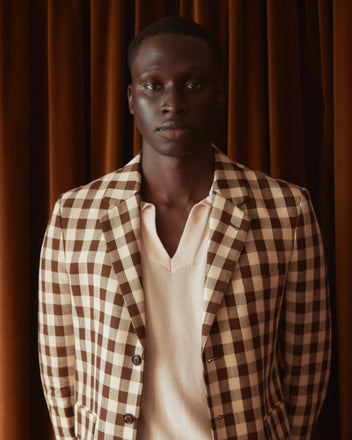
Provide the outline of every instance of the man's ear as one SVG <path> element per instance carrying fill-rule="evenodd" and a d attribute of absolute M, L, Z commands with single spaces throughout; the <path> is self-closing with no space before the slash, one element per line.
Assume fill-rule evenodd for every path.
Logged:
<path fill-rule="evenodd" d="M 218 86 L 218 90 L 217 105 L 218 109 L 222 109 L 225 107 L 227 96 L 227 87 L 226 80 L 223 78 L 222 77 L 219 81 Z"/>
<path fill-rule="evenodd" d="M 134 108 L 134 106 L 132 94 L 132 85 L 128 85 L 127 90 L 127 94 L 129 109 L 130 114 L 133 115 L 135 111 Z"/>

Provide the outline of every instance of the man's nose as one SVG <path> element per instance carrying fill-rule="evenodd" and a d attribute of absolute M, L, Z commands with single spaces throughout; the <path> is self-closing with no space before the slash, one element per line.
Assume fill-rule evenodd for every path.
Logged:
<path fill-rule="evenodd" d="M 162 106 L 162 112 L 165 114 L 171 113 L 174 114 L 181 114 L 187 112 L 187 106 L 183 90 L 176 87 L 171 87 L 165 90 L 164 98 Z"/>

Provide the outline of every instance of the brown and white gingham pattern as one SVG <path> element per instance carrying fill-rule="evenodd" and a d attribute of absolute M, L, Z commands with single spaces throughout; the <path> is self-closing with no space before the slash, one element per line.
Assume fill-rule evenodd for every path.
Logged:
<path fill-rule="evenodd" d="M 204 374 L 214 438 L 218 440 L 255 440 L 308 439 L 326 392 L 330 360 L 330 318 L 324 257 L 319 228 L 306 190 L 235 164 L 215 149 L 215 168 L 209 236 L 209 245 L 204 294 L 205 302 L 202 334 Z M 140 155 L 125 167 L 87 185 L 64 194 L 57 202 L 45 236 L 41 255 L 39 305 L 39 345 L 42 380 L 49 409 L 57 440 L 103 440 L 136 439 L 143 383 L 145 320 L 139 249 Z M 134 366 L 133 355 L 140 355 L 143 363 Z"/>

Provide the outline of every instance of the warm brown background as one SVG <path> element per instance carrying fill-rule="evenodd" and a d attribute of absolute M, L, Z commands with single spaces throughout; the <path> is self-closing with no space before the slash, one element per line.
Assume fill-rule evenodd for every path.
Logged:
<path fill-rule="evenodd" d="M 350 170 L 352 159 L 352 3 L 348 0 L 179 0 L 0 0 L 0 359 L 0 440 L 51 440 L 48 417 L 39 381 L 36 344 L 37 270 L 39 250 L 47 220 L 55 200 L 61 192 L 84 183 L 124 164 L 139 147 L 139 139 L 127 110 L 125 92 L 129 80 L 126 68 L 126 45 L 133 35 L 147 24 L 165 15 L 184 15 L 201 23 L 218 35 L 224 50 L 229 84 L 228 119 L 223 115 L 216 143 L 235 160 L 305 186 L 310 190 L 321 225 L 329 264 L 334 329 L 334 348 L 331 381 L 326 402 L 316 430 L 315 440 L 352 439 L 352 340 L 352 308 L 350 296 L 352 281 L 351 253 L 352 181 Z"/>

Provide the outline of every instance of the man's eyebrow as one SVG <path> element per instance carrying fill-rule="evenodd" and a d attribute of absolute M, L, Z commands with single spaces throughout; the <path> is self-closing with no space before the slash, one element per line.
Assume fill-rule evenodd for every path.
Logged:
<path fill-rule="evenodd" d="M 189 69 L 190 73 L 191 72 L 208 73 L 209 72 L 205 69 L 199 66 L 190 66 Z"/>
<path fill-rule="evenodd" d="M 150 73 L 154 73 L 160 71 L 160 68 L 156 67 L 152 67 L 145 70 L 143 70 L 139 73 L 142 75 L 145 75 Z"/>

